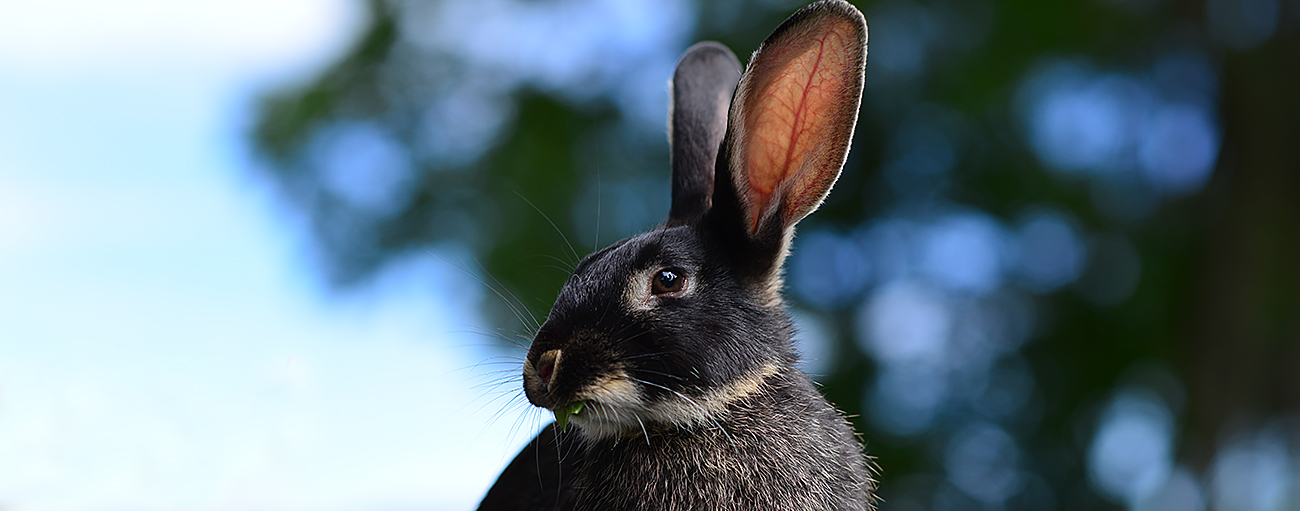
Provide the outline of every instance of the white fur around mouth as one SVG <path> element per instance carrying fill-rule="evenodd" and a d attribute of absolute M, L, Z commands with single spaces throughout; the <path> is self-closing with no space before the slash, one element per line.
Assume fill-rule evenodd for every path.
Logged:
<path fill-rule="evenodd" d="M 627 373 L 620 370 L 608 376 L 598 379 L 578 393 L 578 399 L 587 402 L 582 412 L 569 417 L 570 421 L 577 426 L 583 435 L 591 440 L 618 436 L 636 430 L 639 435 L 641 419 L 638 412 L 644 410 L 646 405 L 640 390 Z"/>
<path fill-rule="evenodd" d="M 625 436 L 633 434 L 641 435 L 644 420 L 639 418 L 638 414 L 625 408 L 621 408 L 595 401 L 588 401 L 582 413 L 570 416 L 569 421 L 576 426 L 584 437 L 593 440 Z"/>

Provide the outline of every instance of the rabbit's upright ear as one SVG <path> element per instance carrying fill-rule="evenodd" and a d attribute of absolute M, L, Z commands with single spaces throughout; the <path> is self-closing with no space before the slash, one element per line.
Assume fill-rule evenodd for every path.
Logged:
<path fill-rule="evenodd" d="M 679 61 L 672 81 L 670 117 L 670 131 L 672 174 L 672 204 L 667 224 L 671 226 L 687 223 L 697 218 L 709 208 L 714 181 L 715 165 L 719 148 L 726 132 L 728 108 L 741 73 L 740 62 L 727 47 L 715 42 L 701 42 L 689 48 Z"/>
<path fill-rule="evenodd" d="M 799 10 L 769 36 L 751 58 L 732 104 L 724 157 L 730 174 L 730 186 L 719 185 L 714 198 L 714 208 L 735 208 L 734 212 L 722 212 L 740 222 L 749 239 L 780 254 L 794 224 L 817 208 L 838 177 L 849 150 L 862 93 L 867 49 L 867 28 L 862 14 L 841 0 L 823 0 Z"/>

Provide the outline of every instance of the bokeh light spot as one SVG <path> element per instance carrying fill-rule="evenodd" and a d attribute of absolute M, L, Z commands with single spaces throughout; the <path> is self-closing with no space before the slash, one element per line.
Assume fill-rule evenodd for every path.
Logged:
<path fill-rule="evenodd" d="M 865 394 L 864 408 L 869 411 L 868 417 L 882 432 L 898 436 L 913 436 L 927 431 L 935 422 L 948 400 L 951 390 L 946 374 L 942 369 L 932 364 L 922 363 L 886 365 L 870 389 Z"/>
<path fill-rule="evenodd" d="M 866 352 L 883 361 L 890 362 L 908 362 L 922 360 L 935 362 L 943 359 L 953 320 L 952 311 L 942 294 L 928 287 L 912 281 L 897 281 L 878 288 L 864 305 L 859 314 L 859 341 Z"/>
<path fill-rule="evenodd" d="M 1182 104 L 1168 104 L 1155 111 L 1139 143 L 1138 154 L 1143 174 L 1158 190 L 1167 195 L 1186 195 L 1200 190 L 1208 180 L 1218 155 L 1219 136 L 1205 111 L 1194 106 Z"/>
<path fill-rule="evenodd" d="M 1103 413 L 1095 436 L 1088 452 L 1088 478 L 1101 493 L 1123 503 L 1134 505 L 1162 487 L 1172 468 L 1173 416 L 1161 400 L 1152 392 L 1142 389 L 1126 389 L 1118 394 L 1108 405 Z"/>
<path fill-rule="evenodd" d="M 806 302 L 821 308 L 838 308 L 857 298 L 864 290 L 871 276 L 871 266 L 863 247 L 857 240 L 840 236 L 832 232 L 824 230 L 814 230 L 798 236 L 794 253 L 790 263 L 792 289 L 799 298 Z"/>
<path fill-rule="evenodd" d="M 1210 33 L 1227 46 L 1237 50 L 1250 50 L 1262 44 L 1273 36 L 1277 26 L 1280 8 L 1279 0 L 1207 0 L 1206 5 L 1206 20 Z"/>
<path fill-rule="evenodd" d="M 1083 270 L 1085 255 L 1083 243 L 1073 226 L 1074 222 L 1072 218 L 1057 210 L 1043 208 L 1030 210 L 1018 229 L 1018 245 L 1017 270 L 1030 290 L 1042 293 L 1052 291 L 1075 280 Z"/>
<path fill-rule="evenodd" d="M 373 214 L 386 215 L 398 210 L 405 204 L 401 197 L 412 174 L 409 156 L 404 146 L 398 142 L 380 126 L 366 122 L 344 122 L 318 133 L 313 141 L 312 153 L 316 168 L 320 169 L 325 188 L 354 207 Z"/>
<path fill-rule="evenodd" d="M 951 481 L 965 493 L 986 504 L 997 504 L 1003 502 L 1020 490 L 1024 483 L 1022 475 L 1018 468 L 1020 451 L 1014 439 L 1000 427 L 985 423 L 976 423 L 968 426 L 954 435 L 946 452 L 944 465 Z"/>
<path fill-rule="evenodd" d="M 1291 459 L 1283 432 L 1277 426 L 1263 429 L 1252 435 L 1240 435 L 1228 441 L 1220 450 L 1210 469 L 1210 476 L 1214 508 L 1225 511 L 1267 511 L 1292 508 L 1297 502 L 1286 503 L 1292 483 Z"/>
<path fill-rule="evenodd" d="M 929 228 L 922 242 L 920 269 L 935 284 L 952 290 L 982 294 L 990 292 L 1001 285 L 1005 241 L 1000 225 L 988 216 L 975 213 L 962 213 L 942 218 Z"/>

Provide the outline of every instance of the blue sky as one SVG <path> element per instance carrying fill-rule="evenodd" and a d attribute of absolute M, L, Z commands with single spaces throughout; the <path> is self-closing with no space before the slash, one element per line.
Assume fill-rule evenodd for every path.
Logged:
<path fill-rule="evenodd" d="M 496 356 L 485 337 L 461 332 L 476 329 L 475 302 L 483 293 L 476 282 L 438 257 L 457 261 L 456 253 L 427 254 L 401 262 L 368 287 L 346 295 L 329 295 L 320 284 L 304 232 L 258 175 L 243 138 L 257 93 L 305 78 L 345 48 L 361 24 L 360 3 L 341 1 L 171 3 L 157 0 L 104 3 L 85 1 L 11 3 L 0 8 L 0 509 L 15 511 L 130 509 L 260 510 L 469 509 L 542 419 L 520 407 L 504 408 L 486 374 L 503 366 L 479 364 Z"/>

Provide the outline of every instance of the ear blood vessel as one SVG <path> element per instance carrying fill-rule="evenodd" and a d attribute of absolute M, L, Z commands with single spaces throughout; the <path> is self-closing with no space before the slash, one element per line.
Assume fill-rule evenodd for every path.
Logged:
<path fill-rule="evenodd" d="M 797 369 L 792 325 L 781 298 L 781 267 L 797 222 L 817 208 L 837 179 L 848 152 L 861 97 L 867 50 L 867 29 L 861 13 L 841 0 L 823 0 L 798 11 L 761 44 L 742 74 L 737 58 L 720 43 L 698 43 L 682 57 L 673 80 L 670 137 L 672 144 L 672 207 L 668 219 L 655 230 L 622 241 L 584 258 L 565 285 L 530 347 L 523 369 L 525 394 L 533 404 L 567 416 L 576 428 L 546 427 L 508 466 L 480 504 L 480 510 L 812 510 L 873 509 L 875 500 L 870 466 L 847 420 L 821 396 L 808 377 Z"/>

